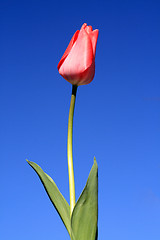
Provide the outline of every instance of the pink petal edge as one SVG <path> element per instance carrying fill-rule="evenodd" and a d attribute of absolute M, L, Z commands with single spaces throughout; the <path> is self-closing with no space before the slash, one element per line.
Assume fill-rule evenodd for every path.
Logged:
<path fill-rule="evenodd" d="M 70 41 L 70 42 L 61 59 L 59 62 L 57 67 L 59 71 L 59 69 L 60 67 L 68 55 L 72 48 L 72 47 L 76 41 L 78 37 L 79 33 L 79 30 L 77 30 L 74 34 L 71 40 Z"/>

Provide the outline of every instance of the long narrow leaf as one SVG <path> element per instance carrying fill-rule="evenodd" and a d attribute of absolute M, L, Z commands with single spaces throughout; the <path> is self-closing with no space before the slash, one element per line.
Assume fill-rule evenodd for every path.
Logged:
<path fill-rule="evenodd" d="M 55 183 L 49 175 L 48 175 L 35 163 L 27 160 L 27 161 L 29 164 L 35 171 L 38 175 L 49 197 L 52 203 L 57 211 L 63 222 L 68 232 L 71 237 L 71 228 L 70 213 L 70 209 L 69 205 L 63 196 L 58 189 Z"/>
<path fill-rule="evenodd" d="M 72 239 L 77 240 L 96 240 L 97 238 L 97 231 L 98 211 L 98 168 L 97 164 L 96 159 L 94 159 L 94 163 L 91 170 L 85 187 L 81 195 L 76 204 L 71 218 L 72 238 Z"/>

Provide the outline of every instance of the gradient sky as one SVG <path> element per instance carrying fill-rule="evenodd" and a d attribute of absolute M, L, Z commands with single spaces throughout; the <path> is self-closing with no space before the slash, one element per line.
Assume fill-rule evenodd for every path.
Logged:
<path fill-rule="evenodd" d="M 71 92 L 71 85 L 60 76 L 57 70 L 57 65 L 73 34 L 85 22 L 99 29 L 96 57 L 96 73 L 92 84 L 78 87 L 74 123 L 74 162 L 76 189 L 76 200 L 84 187 L 95 156 L 97 160 L 99 168 L 99 240 L 160 240 L 160 234 L 160 1 L 150 0 L 127 0 L 57 1 L 32 0 L 16 1 L 1 0 L 0 7 L 0 150 L 1 167 L 0 182 L 1 187 L 0 196 L 0 240 L 55 240 L 69 239 L 69 236 L 58 215 L 48 198 L 38 177 L 25 160 L 26 158 L 39 164 L 54 180 L 62 193 L 69 203 L 67 159 L 66 141 L 67 137 L 67 123 Z"/>

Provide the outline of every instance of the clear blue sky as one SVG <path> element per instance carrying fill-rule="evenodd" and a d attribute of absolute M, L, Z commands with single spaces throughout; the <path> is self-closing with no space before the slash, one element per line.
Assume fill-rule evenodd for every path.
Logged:
<path fill-rule="evenodd" d="M 58 215 L 49 200 L 38 177 L 25 160 L 26 158 L 39 164 L 54 180 L 65 197 L 69 202 L 68 178 L 66 146 L 68 113 L 71 93 L 71 85 L 60 76 L 57 70 L 57 65 L 73 34 L 85 22 L 99 29 L 99 34 L 96 57 L 96 74 L 92 84 L 78 88 L 74 122 L 74 161 L 76 188 L 76 198 L 78 198 L 85 184 L 93 162 L 93 157 L 96 156 L 99 168 L 99 240 L 160 240 L 160 234 L 160 1 L 150 0 L 127 0 L 57 1 L 30 1 L 16 1 L 1 0 L 0 7 L 0 155 L 1 162 L 0 186 L 0 239 L 5 240 L 55 240 L 70 239 Z"/>

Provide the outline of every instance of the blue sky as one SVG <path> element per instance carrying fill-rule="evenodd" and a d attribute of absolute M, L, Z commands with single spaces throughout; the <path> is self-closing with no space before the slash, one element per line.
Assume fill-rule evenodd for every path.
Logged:
<path fill-rule="evenodd" d="M 104 240 L 160 240 L 160 107 L 160 1 L 151 0 L 120 1 L 116 0 L 83 1 L 12 1 L 2 0 L 0 4 L 0 94 L 0 146 L 1 169 L 0 180 L 1 184 L 0 231 L 0 238 L 4 240 L 37 240 L 69 239 L 67 232 L 47 196 L 41 183 L 35 173 L 26 162 L 26 158 L 39 164 L 54 180 L 68 202 L 69 200 L 66 141 L 67 137 L 67 124 L 71 90 L 71 85 L 60 76 L 57 70 L 57 65 L 73 34 L 85 22 L 99 29 L 96 58 L 96 74 L 92 84 L 78 87 L 74 123 L 74 163 L 76 187 L 76 198 L 78 198 L 85 184 L 93 162 L 93 157 L 96 156 L 99 168 L 99 239 Z"/>

